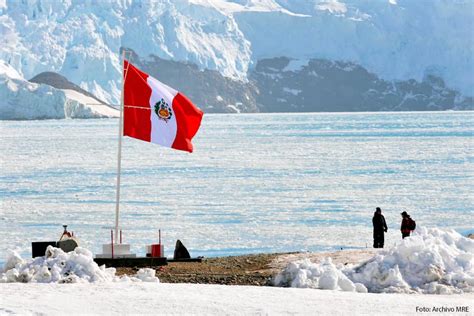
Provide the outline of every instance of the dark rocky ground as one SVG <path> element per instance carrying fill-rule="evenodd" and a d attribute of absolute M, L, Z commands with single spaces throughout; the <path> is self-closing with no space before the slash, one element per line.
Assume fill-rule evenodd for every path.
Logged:
<path fill-rule="evenodd" d="M 305 259 L 309 259 L 314 262 L 319 262 L 327 257 L 331 257 L 334 264 L 356 264 L 367 260 L 377 253 L 380 249 L 370 249 L 348 250 L 343 250 L 332 252 L 309 253 L 304 252 L 262 254 L 254 254 L 235 256 L 212 258 L 203 258 L 202 262 L 169 262 L 167 266 L 149 267 L 156 270 L 156 276 L 164 283 L 189 283 L 212 284 L 234 285 L 273 286 L 273 278 L 290 262 Z M 117 268 L 117 275 L 135 275 L 139 268 Z"/>
<path fill-rule="evenodd" d="M 205 258 L 200 262 L 170 262 L 167 266 L 157 267 L 153 267 L 157 272 L 157 276 L 161 282 L 168 283 L 190 283 L 213 284 L 238 285 L 268 286 L 272 285 L 272 279 L 276 272 L 275 268 L 271 265 L 275 258 L 283 254 L 253 254 L 248 255 L 214 258 Z M 117 268 L 117 275 L 127 274 L 131 275 L 135 274 L 138 268 Z"/>

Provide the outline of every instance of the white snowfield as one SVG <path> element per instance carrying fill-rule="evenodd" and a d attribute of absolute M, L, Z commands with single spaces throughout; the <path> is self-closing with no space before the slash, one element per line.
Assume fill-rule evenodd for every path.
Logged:
<path fill-rule="evenodd" d="M 111 106 L 101 103 L 97 100 L 89 96 L 83 94 L 77 91 L 68 89 L 62 89 L 66 96 L 68 100 L 68 102 L 64 109 L 66 117 L 75 118 L 107 117 L 119 117 L 119 111 Z"/>
<path fill-rule="evenodd" d="M 470 294 L 456 295 L 423 295 L 356 293 L 290 288 L 211 285 L 197 284 L 131 283 L 120 283 L 64 284 L 22 284 L 18 283 L 0 284 L 0 314 L 79 315 L 222 315 L 461 315 L 472 315 L 474 295 Z M 450 312 L 462 307 L 467 307 L 470 312 Z M 433 313 L 420 313 L 417 309 L 429 308 Z M 433 308 L 446 308 L 445 313 L 433 312 Z"/>
<path fill-rule="evenodd" d="M 117 110 L 77 91 L 65 89 L 56 89 L 47 85 L 33 83 L 26 80 L 10 65 L 0 60 L 0 119 L 19 120 L 44 119 L 81 118 L 95 118 L 116 117 L 120 114 Z"/>
<path fill-rule="evenodd" d="M 118 53 L 121 46 L 133 49 L 140 57 L 146 59 L 153 55 L 164 59 L 193 63 L 202 69 L 218 70 L 224 76 L 246 81 L 248 71 L 260 59 L 285 56 L 297 60 L 320 58 L 355 62 L 381 78 L 391 80 L 422 79 L 425 74 L 433 73 L 443 78 L 448 86 L 472 97 L 473 71 L 472 13 L 474 4 L 469 0 L 445 0 L 429 1 L 395 0 L 364 1 L 354 0 L 304 0 L 300 1 L 278 0 L 182 0 L 178 1 L 160 0 L 146 1 L 130 0 L 78 1 L 4 0 L 0 5 L 0 58 L 14 66 L 24 77 L 29 78 L 44 71 L 58 72 L 102 100 L 115 104 L 119 104 L 121 71 Z"/>

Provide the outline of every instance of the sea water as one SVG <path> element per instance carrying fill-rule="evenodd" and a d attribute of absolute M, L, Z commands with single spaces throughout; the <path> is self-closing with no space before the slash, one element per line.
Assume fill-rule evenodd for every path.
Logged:
<path fill-rule="evenodd" d="M 418 226 L 449 228 L 464 232 L 472 230 L 474 221 L 474 112 L 412 113 L 329 113 L 205 115 L 200 129 L 193 142 L 196 150 L 192 154 L 125 137 L 123 141 L 119 227 L 123 230 L 123 242 L 130 243 L 134 252 L 143 255 L 147 244 L 158 243 L 158 230 L 161 229 L 166 256 L 172 256 L 176 240 L 180 239 L 193 256 L 235 255 L 245 253 L 269 252 L 312 251 L 370 247 L 372 243 L 372 218 L 375 207 L 381 207 L 389 228 L 385 241 L 388 247 L 400 240 L 400 212 L 407 211 L 416 221 Z M 101 245 L 110 242 L 110 230 L 114 227 L 118 137 L 118 119 L 87 120 L 0 121 L 0 260 L 4 260 L 8 249 L 16 249 L 26 256 L 31 254 L 30 242 L 56 240 L 61 236 L 63 223 L 76 234 L 81 244 L 96 253 L 101 252 Z"/>

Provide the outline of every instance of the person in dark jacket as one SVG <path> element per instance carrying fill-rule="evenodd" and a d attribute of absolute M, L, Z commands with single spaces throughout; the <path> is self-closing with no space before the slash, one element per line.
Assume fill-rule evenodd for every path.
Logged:
<path fill-rule="evenodd" d="M 383 248 L 384 246 L 384 233 L 388 230 L 385 219 L 380 208 L 381 207 L 377 207 L 372 220 L 373 224 L 373 233 L 374 243 L 373 247 L 376 248 Z"/>
<path fill-rule="evenodd" d="M 402 217 L 401 230 L 403 240 L 405 237 L 409 237 L 412 230 L 413 232 L 414 228 L 414 222 L 411 218 L 409 214 L 405 211 L 401 213 Z"/>

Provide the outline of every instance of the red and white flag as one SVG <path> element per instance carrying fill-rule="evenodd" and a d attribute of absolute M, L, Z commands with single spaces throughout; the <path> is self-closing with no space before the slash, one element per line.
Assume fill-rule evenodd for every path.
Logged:
<path fill-rule="evenodd" d="M 189 99 L 179 92 L 143 72 L 127 61 L 125 59 L 124 64 L 124 135 L 184 151 L 193 152 L 193 146 L 191 141 L 197 132 L 200 126 L 203 114 L 201 110 L 191 103 Z"/>

